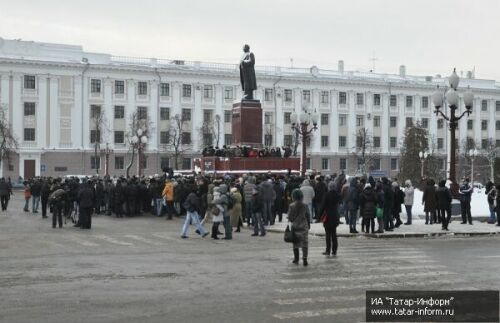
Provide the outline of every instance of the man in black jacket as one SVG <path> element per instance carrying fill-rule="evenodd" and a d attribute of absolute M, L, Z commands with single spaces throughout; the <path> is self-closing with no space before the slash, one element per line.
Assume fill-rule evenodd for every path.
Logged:
<path fill-rule="evenodd" d="M 386 177 L 382 177 L 382 181 L 384 196 L 384 203 L 383 216 L 384 226 L 386 231 L 393 231 L 394 227 L 393 219 L 392 214 L 392 209 L 394 201 L 394 193 L 392 189 L 391 182 Z"/>
<path fill-rule="evenodd" d="M 38 213 L 38 209 L 40 200 L 41 192 L 41 184 L 39 180 L 38 179 L 34 179 L 32 185 L 31 185 L 32 205 L 32 213 Z"/>
<path fill-rule="evenodd" d="M 50 186 L 47 179 L 43 180 L 41 188 L 41 194 L 42 214 L 42 218 L 47 218 L 47 210 L 48 202 L 50 194 Z"/>
<path fill-rule="evenodd" d="M 90 181 L 86 181 L 79 192 L 78 197 L 80 208 L 80 219 L 81 229 L 91 229 L 91 218 L 92 210 L 95 204 L 95 197 L 94 192 L 91 187 Z"/>
<path fill-rule="evenodd" d="M 2 211 L 6 211 L 9 197 L 9 192 L 8 185 L 4 178 L 0 178 L 0 195 L 1 207 Z"/>
<path fill-rule="evenodd" d="M 181 238 L 188 238 L 187 233 L 188 228 L 190 223 L 196 226 L 197 230 L 195 231 L 203 237 L 205 237 L 209 234 L 207 230 L 201 225 L 200 220 L 199 213 L 201 206 L 201 201 L 200 197 L 201 193 L 198 189 L 197 191 L 193 191 L 187 196 L 183 206 L 186 210 L 187 214 L 182 228 L 181 234 Z"/>

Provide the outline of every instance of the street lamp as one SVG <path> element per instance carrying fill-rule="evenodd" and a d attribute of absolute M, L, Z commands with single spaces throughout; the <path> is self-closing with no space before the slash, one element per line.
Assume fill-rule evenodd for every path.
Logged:
<path fill-rule="evenodd" d="M 472 187 L 474 184 L 474 163 L 475 159 L 478 155 L 479 154 L 477 150 L 478 149 L 470 149 L 469 151 L 469 155 L 471 159 L 471 179 Z"/>
<path fill-rule="evenodd" d="M 106 143 L 106 149 L 104 150 L 105 156 L 105 177 L 109 177 L 109 157 L 110 153 L 113 153 L 113 149 L 109 149 L 109 145 L 110 144 Z"/>
<path fill-rule="evenodd" d="M 452 191 L 455 195 L 458 193 L 458 185 L 456 181 L 456 158 L 455 154 L 456 146 L 456 134 L 455 132 L 458 127 L 458 121 L 466 115 L 469 116 L 472 112 L 474 97 L 469 87 L 463 95 L 463 99 L 466 110 L 457 117 L 456 113 L 459 108 L 459 96 L 457 90 L 460 79 L 456 73 L 456 69 L 454 69 L 452 74 L 448 79 L 450 87 L 445 95 L 439 89 L 439 85 L 436 92 L 432 96 L 432 100 L 435 107 L 434 113 L 438 116 L 439 115 L 449 123 L 450 135 L 451 142 L 450 145 L 450 155 L 449 178 L 452 183 L 451 185 Z M 447 103 L 450 109 L 450 115 L 448 116 L 440 109 Z"/>
<path fill-rule="evenodd" d="M 317 125 L 319 120 L 319 114 L 315 111 L 308 111 L 307 107 L 304 107 L 302 112 L 299 113 L 293 112 L 290 117 L 291 124 L 292 130 L 298 133 L 302 138 L 301 164 L 300 168 L 301 176 L 305 176 L 306 168 L 306 150 L 307 140 L 311 137 L 313 132 L 318 129 Z M 311 125 L 312 123 L 312 127 L 308 127 Z"/>
<path fill-rule="evenodd" d="M 146 134 L 143 130 L 139 128 L 136 132 L 136 136 L 135 134 L 131 139 L 132 144 L 133 144 L 138 150 L 137 173 L 139 178 L 141 175 L 141 171 L 142 167 L 141 163 L 142 159 L 142 152 L 146 145 L 147 145 L 148 139 L 147 135 Z"/>
<path fill-rule="evenodd" d="M 420 159 L 421 163 L 421 177 L 423 180 L 424 176 L 424 165 L 425 161 L 430 155 L 430 153 L 426 151 L 424 152 L 420 151 L 419 154 Z"/>

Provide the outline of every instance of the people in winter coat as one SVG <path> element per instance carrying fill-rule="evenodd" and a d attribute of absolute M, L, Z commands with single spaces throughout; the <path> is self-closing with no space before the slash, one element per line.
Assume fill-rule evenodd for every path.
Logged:
<path fill-rule="evenodd" d="M 196 226 L 196 232 L 204 238 L 208 235 L 208 231 L 200 224 L 200 220 L 199 213 L 201 206 L 200 191 L 192 191 L 186 198 L 183 206 L 186 210 L 186 217 L 182 229 L 181 234 L 181 238 L 188 238 L 187 233 L 189 225 L 192 224 Z"/>
<path fill-rule="evenodd" d="M 433 179 L 428 179 L 423 193 L 422 202 L 424 206 L 424 210 L 426 218 L 425 224 L 432 224 L 437 222 L 437 218 L 436 213 L 437 203 L 435 191 L 435 183 Z"/>
<path fill-rule="evenodd" d="M 403 223 L 400 218 L 400 214 L 402 210 L 401 206 L 404 202 L 404 197 L 405 197 L 404 193 L 400 188 L 398 182 L 393 182 L 392 185 L 393 185 L 394 193 L 393 213 L 393 217 L 396 221 L 395 226 L 397 228 Z"/>
<path fill-rule="evenodd" d="M 308 220 L 312 223 L 313 205 L 312 203 L 315 196 L 315 192 L 308 179 L 305 179 L 302 183 L 300 187 L 300 189 L 303 195 L 303 203 L 305 204 L 309 211 L 311 218 Z"/>
<path fill-rule="evenodd" d="M 375 230 L 375 223 L 377 200 L 377 196 L 374 190 L 372 189 L 371 184 L 367 183 L 364 188 L 363 192 L 361 193 L 360 200 L 360 213 L 363 218 L 365 227 L 361 227 L 363 232 L 369 233 L 370 229 L 373 234 Z"/>
<path fill-rule="evenodd" d="M 251 202 L 252 208 L 252 220 L 254 227 L 254 232 L 251 236 L 258 236 L 260 230 L 260 236 L 264 236 L 266 233 L 264 225 L 263 213 L 264 207 L 264 202 L 261 194 L 258 188 L 255 188 L 252 193 L 252 198 Z"/>
<path fill-rule="evenodd" d="M 167 214 L 167 220 L 172 220 L 174 213 L 175 215 L 174 202 L 174 187 L 173 183 L 171 179 L 167 179 L 164 187 L 162 193 L 163 198 L 165 202 Z"/>
<path fill-rule="evenodd" d="M 446 182 L 447 181 L 443 180 L 439 182 L 439 186 L 436 190 L 437 210 L 439 214 L 438 218 L 440 218 L 442 223 L 442 230 L 448 230 L 448 225 L 451 218 L 451 207 L 452 197 L 451 192 L 446 186 Z"/>
<path fill-rule="evenodd" d="M 0 199 L 1 207 L 2 211 L 6 211 L 7 209 L 9 197 L 9 194 L 8 185 L 4 178 L 2 178 L 4 177 L 0 178 Z"/>
<path fill-rule="evenodd" d="M 279 222 L 282 222 L 282 218 L 284 209 L 283 210 L 284 202 L 284 188 L 283 184 L 281 180 L 276 180 L 273 185 L 274 193 L 275 191 L 274 209 L 274 213 L 272 219 L 271 224 L 274 224 L 277 216 Z"/>
<path fill-rule="evenodd" d="M 494 184 L 490 181 L 488 181 L 485 186 L 485 193 L 487 196 L 487 200 L 489 208 L 490 214 L 490 218 L 487 223 L 494 224 L 496 221 L 496 199 L 497 191 Z"/>
<path fill-rule="evenodd" d="M 31 185 L 32 206 L 32 213 L 38 213 L 38 209 L 40 201 L 41 191 L 41 184 L 39 180 L 37 179 L 35 179 Z"/>
<path fill-rule="evenodd" d="M 393 205 L 394 201 L 394 192 L 392 188 L 391 183 L 389 179 L 383 176 L 382 181 L 382 186 L 384 199 L 383 206 L 383 216 L 384 226 L 386 231 L 393 231 L 394 227 L 392 212 Z"/>
<path fill-rule="evenodd" d="M 228 212 L 228 208 L 229 198 L 227 194 L 228 194 L 228 188 L 226 184 L 221 184 L 219 187 L 220 196 L 219 198 L 214 200 L 214 204 L 219 205 L 223 207 L 223 221 L 225 232 L 225 236 L 223 239 L 227 240 L 231 240 L 232 238 L 232 231 L 229 213 Z"/>
<path fill-rule="evenodd" d="M 91 229 L 91 218 L 93 209 L 95 206 L 95 196 L 94 192 L 91 187 L 91 181 L 83 183 L 83 184 L 78 194 L 78 198 L 80 207 L 80 216 L 79 220 L 81 229 Z"/>
<path fill-rule="evenodd" d="M 263 218 L 265 225 L 269 225 L 271 223 L 271 219 L 273 215 L 272 212 L 272 206 L 275 196 L 274 190 L 270 179 L 268 180 L 264 180 L 259 186 L 259 191 L 261 195 L 263 203 Z"/>
<path fill-rule="evenodd" d="M 349 217 L 350 233 L 358 233 L 356 229 L 357 214 L 359 207 L 360 190 L 358 184 L 357 178 L 353 177 L 350 182 L 347 200 L 347 205 L 349 212 Z"/>
<path fill-rule="evenodd" d="M 47 218 L 47 211 L 48 201 L 50 194 L 50 188 L 49 184 L 47 180 L 44 180 L 42 184 L 41 191 L 41 196 L 42 214 L 42 218 Z"/>
<path fill-rule="evenodd" d="M 246 182 L 243 187 L 243 194 L 245 205 L 245 215 L 246 221 L 249 225 L 250 224 L 252 220 L 252 207 L 251 203 L 253 194 L 253 192 L 256 188 L 255 181 L 255 177 L 251 176 L 249 176 Z"/>
<path fill-rule="evenodd" d="M 468 220 L 470 225 L 472 225 L 471 206 L 471 198 L 473 190 L 473 188 L 469 183 L 469 179 L 465 179 L 459 189 L 460 200 L 461 202 L 461 206 L 462 224 L 466 224 Z"/>
<path fill-rule="evenodd" d="M 381 209 L 383 215 L 384 203 L 385 198 L 384 195 L 383 184 L 379 182 L 379 183 L 376 184 L 375 188 L 375 192 L 377 200 L 377 205 L 376 207 Z M 381 217 L 377 217 L 378 229 L 375 233 L 382 233 L 384 232 L 384 228 L 385 226 L 383 216 Z"/>
<path fill-rule="evenodd" d="M 313 207 L 315 212 L 314 216 L 316 220 L 315 222 L 319 222 L 319 220 L 321 216 L 320 210 L 322 201 L 323 201 L 324 197 L 328 190 L 326 185 L 321 176 L 317 175 L 315 178 L 315 182 L 314 189 L 315 195 L 313 199 Z"/>
<path fill-rule="evenodd" d="M 308 265 L 307 259 L 308 255 L 308 234 L 310 226 L 310 218 L 309 209 L 305 203 L 303 203 L 303 194 L 301 189 L 295 189 L 292 194 L 293 203 L 290 204 L 287 214 L 288 214 L 288 219 L 291 224 L 291 229 L 294 233 L 293 249 L 294 255 L 293 263 L 298 265 L 299 259 L 299 248 L 302 248 L 303 263 L 304 267 Z"/>
<path fill-rule="evenodd" d="M 403 224 L 407 225 L 411 225 L 412 223 L 412 208 L 414 200 L 414 189 L 410 180 L 409 179 L 405 181 L 404 195 L 405 194 L 404 201 L 407 217 L 407 221 Z"/>
<path fill-rule="evenodd" d="M 235 232 L 240 232 L 240 228 L 239 224 L 243 221 L 241 220 L 242 214 L 242 197 L 240 193 L 236 187 L 232 187 L 230 191 L 230 195 L 233 201 L 233 208 L 229 211 L 231 222 L 231 226 L 237 228 Z"/>
<path fill-rule="evenodd" d="M 337 227 L 339 224 L 339 205 L 341 201 L 341 197 L 335 188 L 335 184 L 331 181 L 328 186 L 328 192 L 324 194 L 322 203 L 319 209 L 321 214 L 326 216 L 325 220 L 323 224 L 325 231 L 326 247 L 326 251 L 322 254 L 327 256 L 331 255 L 336 256 L 338 247 L 337 232 L 336 234 Z"/>

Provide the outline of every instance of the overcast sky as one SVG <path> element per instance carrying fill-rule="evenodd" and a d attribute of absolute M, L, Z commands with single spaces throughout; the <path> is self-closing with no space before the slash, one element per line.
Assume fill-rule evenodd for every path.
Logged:
<path fill-rule="evenodd" d="M 406 65 L 408 74 L 421 75 L 450 74 L 454 66 L 459 71 L 476 70 L 476 77 L 500 80 L 500 0 L 251 0 L 162 0 L 88 0 L 84 1 L 30 0 L 18 1 L 0 0 L 0 37 L 7 38 L 82 45 L 86 51 L 101 52 L 117 55 L 225 62 L 238 62 L 243 43 L 249 43 L 259 65 L 290 65 L 293 57 L 293 66 L 300 67 L 336 68 L 338 59 L 344 60 L 346 69 L 364 71 L 372 69 L 371 58 L 376 57 L 375 72 L 397 73 L 400 64 Z"/>

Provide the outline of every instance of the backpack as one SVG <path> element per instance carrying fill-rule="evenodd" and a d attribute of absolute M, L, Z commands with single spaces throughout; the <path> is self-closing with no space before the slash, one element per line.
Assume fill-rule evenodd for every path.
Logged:
<path fill-rule="evenodd" d="M 226 194 L 227 200 L 228 200 L 227 205 L 228 210 L 231 210 L 234 206 L 234 200 L 230 194 Z"/>

